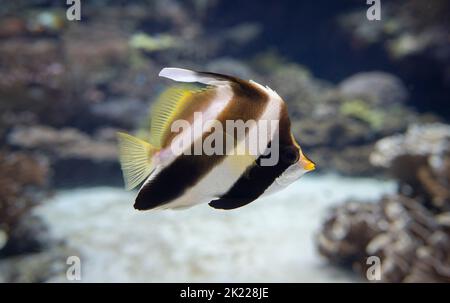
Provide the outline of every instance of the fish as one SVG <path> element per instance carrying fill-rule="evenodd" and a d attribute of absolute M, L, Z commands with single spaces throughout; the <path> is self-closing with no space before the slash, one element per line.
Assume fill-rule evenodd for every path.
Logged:
<path fill-rule="evenodd" d="M 177 84 L 164 91 L 154 103 L 151 111 L 150 138 L 146 141 L 123 132 L 117 132 L 120 162 L 126 189 L 131 190 L 140 186 L 133 207 L 138 210 L 165 209 L 183 209 L 204 203 L 216 209 L 229 210 L 245 206 L 261 197 L 285 188 L 306 173 L 315 169 L 315 163 L 305 156 L 291 131 L 291 124 L 286 103 L 275 91 L 252 80 L 245 80 L 232 76 L 210 72 L 204 72 L 172 67 L 165 67 L 160 72 L 158 76 L 174 80 Z"/>

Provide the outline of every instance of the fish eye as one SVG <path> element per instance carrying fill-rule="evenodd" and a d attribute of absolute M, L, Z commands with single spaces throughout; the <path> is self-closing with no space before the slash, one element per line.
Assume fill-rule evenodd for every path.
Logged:
<path fill-rule="evenodd" d="M 297 162 L 299 160 L 300 154 L 298 150 L 294 147 L 290 146 L 282 149 L 281 157 L 282 161 L 289 164 L 293 164 Z"/>

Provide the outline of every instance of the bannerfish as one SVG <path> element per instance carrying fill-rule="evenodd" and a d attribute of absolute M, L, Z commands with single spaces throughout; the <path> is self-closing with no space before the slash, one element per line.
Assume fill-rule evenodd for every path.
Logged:
<path fill-rule="evenodd" d="M 124 178 L 126 189 L 130 190 L 141 185 L 135 201 L 134 207 L 139 210 L 160 209 L 180 209 L 206 202 L 215 209 L 234 209 L 248 204 L 262 196 L 284 188 L 299 178 L 305 173 L 315 168 L 315 164 L 304 155 L 300 146 L 296 141 L 292 133 L 286 104 L 274 90 L 250 80 L 243 80 L 236 77 L 210 72 L 200 72 L 178 68 L 163 68 L 158 75 L 184 84 L 169 88 L 161 94 L 152 107 L 150 126 L 150 137 L 148 142 L 122 132 L 117 133 L 119 148 L 119 158 Z M 244 131 L 238 129 L 237 125 L 230 131 L 228 127 L 228 121 L 241 121 L 245 127 Z M 222 151 L 214 153 L 203 151 L 208 140 L 214 151 Z M 174 125 L 183 121 L 174 131 Z"/>

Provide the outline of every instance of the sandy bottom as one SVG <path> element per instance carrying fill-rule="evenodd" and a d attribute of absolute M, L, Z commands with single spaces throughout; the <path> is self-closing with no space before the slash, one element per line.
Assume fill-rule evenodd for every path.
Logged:
<path fill-rule="evenodd" d="M 314 236 L 327 213 L 327 208 L 348 198 L 377 199 L 380 195 L 394 191 L 394 183 L 379 180 L 347 178 L 335 176 L 306 176 L 285 190 L 234 211 L 219 211 L 204 204 L 190 209 L 174 211 L 138 212 L 132 206 L 135 194 L 116 188 L 102 187 L 61 191 L 35 211 L 47 221 L 54 236 L 66 240 L 69 246 L 78 251 L 81 262 L 81 282 L 344 282 L 359 281 L 352 274 L 339 271 L 328 265 L 315 251 Z M 56 276 L 51 281 L 66 281 L 65 276 Z"/>

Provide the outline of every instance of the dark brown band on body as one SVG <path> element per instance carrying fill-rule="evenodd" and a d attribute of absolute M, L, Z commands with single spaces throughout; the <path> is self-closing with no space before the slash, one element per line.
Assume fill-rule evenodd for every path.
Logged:
<path fill-rule="evenodd" d="M 208 204 L 212 207 L 220 209 L 232 209 L 244 206 L 260 197 L 287 168 L 297 161 L 298 154 L 298 150 L 295 146 L 290 135 L 290 122 L 285 104 L 283 104 L 280 110 L 280 117 L 279 128 L 277 133 L 279 137 L 279 151 L 280 160 L 273 166 L 261 166 L 260 162 L 263 157 L 270 157 L 270 155 L 264 156 L 260 156 L 254 165 L 249 168 L 247 172 L 236 181 L 227 193 L 223 194 L 219 199 L 212 201 Z M 295 157 L 290 157 L 290 153 L 296 153 Z M 271 143 L 269 143 L 268 148 L 271 148 Z"/>
<path fill-rule="evenodd" d="M 226 155 L 186 155 L 182 154 L 160 172 L 157 177 L 144 186 L 140 191 L 136 199 L 134 207 L 140 210 L 150 209 L 170 202 L 177 198 L 181 197 L 188 189 L 194 186 L 212 170 L 215 166 L 219 164 L 225 159 Z M 242 120 L 245 122 L 250 119 L 257 120 L 260 118 L 268 104 L 269 100 L 269 96 L 259 88 L 246 81 L 232 78 L 234 82 L 230 83 L 233 93 L 232 99 L 216 119 L 221 122 L 225 130 L 225 120 Z M 203 134 L 201 142 L 214 131 L 210 131 Z M 194 148 L 194 142 L 191 147 Z"/>
<path fill-rule="evenodd" d="M 216 200 L 210 201 L 209 206 L 220 209 L 232 209 L 244 206 L 260 197 L 272 183 L 292 164 L 280 161 L 274 166 L 262 166 L 255 164 L 243 175 L 236 181 L 229 191 Z M 261 159 L 261 157 L 257 161 L 258 164 Z"/>

